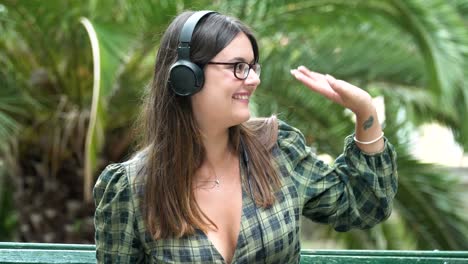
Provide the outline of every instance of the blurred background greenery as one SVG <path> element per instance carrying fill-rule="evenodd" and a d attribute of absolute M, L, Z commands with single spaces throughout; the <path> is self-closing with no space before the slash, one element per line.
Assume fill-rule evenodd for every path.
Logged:
<path fill-rule="evenodd" d="M 353 131 L 353 123 L 348 112 L 301 87 L 289 76 L 289 69 L 303 64 L 319 72 L 329 73 L 364 88 L 384 104 L 384 133 L 397 148 L 400 184 L 393 214 L 389 220 L 373 229 L 338 233 L 325 226 L 303 220 L 303 246 L 319 248 L 418 249 L 456 250 L 468 248 L 468 210 L 466 206 L 466 185 L 460 188 L 464 169 L 456 170 L 420 161 L 410 153 L 414 146 L 410 134 L 424 124 L 435 122 L 449 128 L 458 144 L 465 150 L 468 146 L 468 0 L 274 0 L 190 1 L 186 0 L 92 1 L 26 1 L 4 0 L 0 5 L 0 241 L 93 243 L 93 204 L 90 193 L 96 177 L 106 164 L 123 160 L 133 151 L 134 135 L 131 129 L 141 102 L 141 96 L 151 78 L 159 39 L 171 19 L 184 9 L 212 9 L 238 17 L 253 28 L 261 42 L 262 84 L 254 97 L 254 110 L 260 116 L 275 114 L 303 131 L 310 145 L 323 157 L 336 157 L 343 148 L 343 138 Z"/>

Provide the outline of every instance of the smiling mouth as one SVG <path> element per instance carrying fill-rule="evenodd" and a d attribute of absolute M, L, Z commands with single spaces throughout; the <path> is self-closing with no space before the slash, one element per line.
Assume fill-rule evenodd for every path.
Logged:
<path fill-rule="evenodd" d="M 250 96 L 248 95 L 235 95 L 231 98 L 235 99 L 242 100 L 248 100 Z"/>

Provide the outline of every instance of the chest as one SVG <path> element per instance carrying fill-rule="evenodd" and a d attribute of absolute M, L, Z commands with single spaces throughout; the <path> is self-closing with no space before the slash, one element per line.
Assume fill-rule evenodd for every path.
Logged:
<path fill-rule="evenodd" d="M 209 228 L 206 232 L 206 236 L 209 241 L 227 263 L 230 263 L 234 254 L 236 247 L 239 234 L 242 211 L 242 190 L 240 181 L 233 181 L 230 183 L 225 185 L 221 184 L 211 189 L 206 190 L 202 189 L 195 192 L 195 196 L 198 204 L 201 210 L 205 215 L 205 220 L 207 223 L 211 221 Z"/>
<path fill-rule="evenodd" d="M 215 209 L 206 212 L 210 218 L 218 225 L 219 229 L 218 233 L 204 233 L 200 231 L 193 235 L 178 239 L 171 239 L 156 241 L 148 241 L 147 248 L 155 263 L 227 263 L 226 259 L 231 254 L 231 263 L 262 263 L 266 257 L 267 263 L 275 262 L 280 263 L 294 263 L 299 257 L 300 252 L 299 231 L 300 222 L 299 218 L 301 205 L 298 203 L 297 194 L 294 187 L 290 185 L 284 185 L 278 193 L 275 205 L 267 209 L 257 208 L 248 194 L 242 187 L 240 193 L 225 193 L 207 200 L 205 205 Z"/>
<path fill-rule="evenodd" d="M 195 191 L 195 199 L 202 212 L 217 225 L 222 226 L 226 224 L 231 225 L 240 222 L 242 207 L 242 190 L 240 182 L 237 182 L 228 186 L 222 185 L 213 187 L 212 189 Z M 225 226 L 224 230 L 227 230 Z"/>

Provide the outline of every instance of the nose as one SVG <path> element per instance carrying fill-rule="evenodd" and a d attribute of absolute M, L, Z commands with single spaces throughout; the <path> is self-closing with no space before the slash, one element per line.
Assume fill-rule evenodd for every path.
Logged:
<path fill-rule="evenodd" d="M 258 86 L 261 82 L 261 81 L 258 74 L 252 69 L 250 69 L 248 76 L 245 80 L 245 84 L 251 86 Z"/>

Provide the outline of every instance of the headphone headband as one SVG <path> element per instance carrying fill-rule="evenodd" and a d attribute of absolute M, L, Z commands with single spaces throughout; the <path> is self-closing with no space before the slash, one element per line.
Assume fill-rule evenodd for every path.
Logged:
<path fill-rule="evenodd" d="M 190 45 L 193 33 L 194 30 L 199 21 L 205 16 L 212 13 L 216 13 L 217 12 L 206 10 L 204 11 L 200 11 L 196 12 L 190 16 L 184 24 L 180 34 L 179 40 L 178 53 L 178 60 L 191 60 L 189 59 L 190 53 Z"/>
<path fill-rule="evenodd" d="M 198 11 L 191 15 L 184 24 L 180 35 L 179 42 L 184 43 L 190 43 L 192 36 L 194 30 L 199 20 L 205 16 L 211 13 L 216 13 L 215 11 L 205 10 L 203 11 Z"/>

